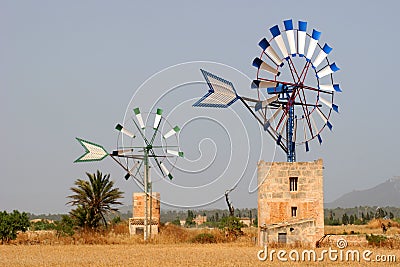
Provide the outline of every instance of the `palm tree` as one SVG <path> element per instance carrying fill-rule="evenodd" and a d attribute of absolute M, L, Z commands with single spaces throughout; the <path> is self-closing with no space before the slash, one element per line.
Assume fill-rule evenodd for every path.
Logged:
<path fill-rule="evenodd" d="M 107 227 L 107 223 L 105 215 L 113 211 L 117 211 L 117 208 L 112 207 L 112 205 L 121 205 L 123 204 L 117 200 L 122 198 L 123 191 L 122 193 L 118 188 L 114 188 L 114 182 L 110 180 L 110 175 L 108 174 L 104 176 L 98 169 L 96 174 L 86 173 L 90 181 L 78 179 L 75 182 L 76 187 L 70 187 L 71 191 L 73 191 L 73 195 L 67 197 L 73 200 L 66 203 L 77 207 L 69 213 L 78 223 L 78 225 L 84 227 L 97 228 L 102 220 L 105 226 Z"/>

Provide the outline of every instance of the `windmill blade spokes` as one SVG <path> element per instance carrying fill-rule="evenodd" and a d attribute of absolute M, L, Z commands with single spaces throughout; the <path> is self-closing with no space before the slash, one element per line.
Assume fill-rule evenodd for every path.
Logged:
<path fill-rule="evenodd" d="M 307 60 L 310 61 L 313 55 L 321 35 L 321 32 L 317 31 L 318 30 L 313 29 L 312 36 L 310 40 L 308 49 L 306 57 Z"/>
<path fill-rule="evenodd" d="M 145 127 L 142 116 L 140 112 L 140 109 L 138 108 L 134 108 L 134 112 L 137 119 L 139 123 L 141 129 L 145 129 Z"/>
<path fill-rule="evenodd" d="M 282 54 L 284 58 L 288 58 L 289 56 L 286 46 L 284 42 L 278 25 L 276 25 L 271 28 L 270 27 L 270 31 L 273 36 L 273 38 L 278 47 Z"/>
<path fill-rule="evenodd" d="M 115 128 L 117 130 L 131 138 L 135 138 L 135 135 L 128 130 L 124 128 L 121 124 L 117 124 Z"/>
<path fill-rule="evenodd" d="M 331 65 L 328 65 L 323 68 L 317 72 L 317 77 L 320 78 L 324 77 L 337 71 L 341 69 L 338 67 L 337 67 L 336 63 L 332 63 Z"/>
<path fill-rule="evenodd" d="M 316 110 L 319 115 L 321 118 L 323 120 L 330 130 L 332 130 L 333 126 L 332 125 L 328 120 L 328 119 L 322 112 L 319 108 L 318 106 L 316 109 Z"/>
<path fill-rule="evenodd" d="M 320 84 L 319 87 L 320 91 L 321 90 L 332 92 L 342 92 L 342 90 L 340 88 L 339 84 Z"/>
<path fill-rule="evenodd" d="M 165 174 L 165 175 L 169 177 L 170 180 L 174 179 L 173 178 L 173 177 L 169 171 L 166 167 L 162 161 L 160 164 L 162 170 Z"/>
<path fill-rule="evenodd" d="M 138 166 L 141 161 L 136 161 L 132 168 L 129 170 L 125 176 L 125 180 L 128 180 L 130 176 L 135 176 L 131 174 L 133 173 L 133 172 Z"/>
<path fill-rule="evenodd" d="M 318 140 L 321 146 L 322 142 L 322 139 L 320 135 L 319 130 L 315 121 L 311 113 L 310 115 L 311 121 L 314 128 L 316 135 L 317 133 Z"/>
<path fill-rule="evenodd" d="M 290 20 L 285 20 L 284 23 L 285 31 L 289 45 L 291 55 L 294 56 L 295 56 L 297 52 L 296 49 L 295 37 L 294 32 L 293 23 L 292 19 L 288 19 Z"/>
<path fill-rule="evenodd" d="M 177 151 L 168 149 L 165 151 L 169 154 L 174 155 L 180 157 L 184 157 L 184 153 L 181 151 Z"/>
<path fill-rule="evenodd" d="M 331 108 L 335 111 L 338 112 L 338 106 L 332 103 L 332 102 L 325 99 L 319 96 L 319 99 L 322 103 Z"/>
<path fill-rule="evenodd" d="M 268 41 L 264 38 L 259 42 L 259 46 L 262 48 L 263 48 L 265 54 L 278 66 L 283 66 L 284 64 L 273 48 Z"/>
<path fill-rule="evenodd" d="M 112 153 L 112 155 L 116 156 L 125 154 L 126 153 L 132 152 L 135 151 L 131 148 L 127 149 L 122 149 L 114 150 Z"/>
<path fill-rule="evenodd" d="M 156 136 L 161 122 L 161 118 L 162 118 L 161 116 L 163 112 L 163 110 L 159 108 L 158 107 L 156 114 L 154 124 L 153 126 L 154 132 L 150 142 L 150 145 L 152 145 L 154 141 Z"/>
<path fill-rule="evenodd" d="M 164 139 L 166 139 L 176 134 L 180 131 L 180 128 L 177 126 L 175 126 L 175 127 L 165 134 L 164 133 L 164 137 L 163 135 Z"/>
<path fill-rule="evenodd" d="M 326 43 L 315 59 L 312 64 L 314 69 L 318 67 L 320 64 L 327 56 L 332 50 L 332 48 L 327 44 Z"/>
<path fill-rule="evenodd" d="M 157 108 L 156 114 L 153 126 L 153 129 L 158 129 L 159 126 L 161 121 L 161 116 L 163 112 L 163 110 L 159 108 Z"/>
<path fill-rule="evenodd" d="M 272 117 L 264 124 L 264 130 L 267 130 L 271 125 L 275 119 L 279 114 L 282 110 L 283 109 L 281 105 L 274 113 Z"/>
<path fill-rule="evenodd" d="M 266 108 L 267 106 L 276 101 L 279 99 L 279 95 L 278 94 L 274 96 L 263 101 L 260 101 L 256 103 L 255 107 L 255 111 L 259 111 L 258 110 Z"/>
<path fill-rule="evenodd" d="M 252 65 L 257 68 L 260 69 L 264 70 L 273 74 L 277 76 L 281 75 L 280 74 L 280 72 L 275 68 L 271 66 L 259 58 L 257 56 L 253 61 Z"/>
<path fill-rule="evenodd" d="M 304 56 L 305 44 L 306 40 L 307 22 L 302 21 L 298 21 L 298 31 L 297 35 L 298 39 L 297 46 L 299 56 Z"/>

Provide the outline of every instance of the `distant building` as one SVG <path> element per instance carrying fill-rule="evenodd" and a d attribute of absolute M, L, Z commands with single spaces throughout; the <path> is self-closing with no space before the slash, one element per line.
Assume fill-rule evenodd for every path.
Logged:
<path fill-rule="evenodd" d="M 251 219 L 247 217 L 242 217 L 244 218 L 239 218 L 240 222 L 249 227 L 253 224 L 254 220 L 255 219 Z"/>
<path fill-rule="evenodd" d="M 145 193 L 133 193 L 133 218 L 129 218 L 129 229 L 130 235 L 139 234 L 144 234 L 144 229 L 145 207 Z M 151 228 L 151 235 L 158 234 L 159 230 L 160 222 L 160 193 L 156 193 L 152 193 L 152 198 L 149 197 L 148 210 L 148 221 L 149 233 Z M 150 212 L 152 219 L 150 223 Z M 152 206 L 150 210 L 150 200 Z"/>
<path fill-rule="evenodd" d="M 203 216 L 198 214 L 193 220 L 195 222 L 196 226 L 203 224 L 203 223 L 207 222 L 207 216 Z"/>
<path fill-rule="evenodd" d="M 260 245 L 273 242 L 280 243 L 299 243 L 315 245 L 318 240 L 324 235 L 323 185 L 323 161 L 320 159 L 312 162 L 268 162 L 260 161 L 258 165 L 258 215 L 259 241 Z"/>

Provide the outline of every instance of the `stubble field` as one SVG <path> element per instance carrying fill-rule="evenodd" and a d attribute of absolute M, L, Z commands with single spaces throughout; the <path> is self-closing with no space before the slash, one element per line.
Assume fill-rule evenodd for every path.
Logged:
<path fill-rule="evenodd" d="M 305 247 L 269 247 L 269 253 L 272 249 L 276 250 L 273 260 L 260 261 L 257 257 L 257 252 L 262 248 L 254 244 L 255 228 L 247 229 L 244 236 L 233 242 L 227 242 L 217 230 L 191 230 L 171 227 L 163 229 L 159 236 L 149 243 L 143 243 L 140 237 L 130 237 L 126 233 L 115 231 L 106 235 L 87 234 L 70 238 L 55 238 L 50 232 L 40 235 L 29 233 L 21 234 L 16 241 L 8 245 L 0 245 L 0 266 L 175 266 L 293 266 L 400 266 L 400 242 L 380 244 L 375 246 L 367 245 L 350 245 L 344 250 L 357 250 L 361 253 L 367 249 L 371 251 L 370 260 L 375 260 L 377 255 L 384 256 L 393 255 L 397 258 L 395 263 L 373 261 L 367 262 L 362 259 L 358 262 L 342 260 L 331 261 L 326 254 L 322 262 L 305 261 L 295 262 L 290 260 L 288 254 L 293 248 L 301 254 L 303 250 L 312 249 Z M 344 231 L 367 232 L 377 234 L 382 234 L 379 228 L 358 227 L 354 229 L 347 227 L 339 226 L 337 227 L 327 227 L 326 231 L 340 233 Z M 209 244 L 201 244 L 190 242 L 192 237 L 203 232 L 207 232 L 215 235 L 217 243 Z M 282 262 L 276 259 L 278 250 L 284 250 L 288 253 L 283 257 L 288 258 L 288 262 Z M 390 229 L 389 235 L 400 237 L 398 227 Z M 328 250 L 330 245 L 326 245 L 315 250 L 318 259 L 323 249 Z M 336 246 L 331 245 L 332 249 L 338 250 Z"/>

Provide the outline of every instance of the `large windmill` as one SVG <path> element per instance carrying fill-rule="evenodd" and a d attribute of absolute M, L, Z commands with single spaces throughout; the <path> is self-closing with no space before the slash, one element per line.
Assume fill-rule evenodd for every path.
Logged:
<path fill-rule="evenodd" d="M 180 130 L 179 126 L 172 127 L 162 115 L 163 109 L 157 109 L 156 113 L 151 113 L 147 114 L 146 123 L 149 119 L 149 116 L 154 116 L 154 122 L 151 126 L 146 126 L 139 108 L 135 108 L 132 112 L 136 115 L 131 117 L 125 126 L 118 124 L 115 127 L 120 133 L 118 137 L 117 148 L 110 153 L 105 150 L 103 146 L 78 138 L 77 139 L 87 152 L 74 162 L 84 162 L 99 161 L 109 156 L 123 168 L 126 172 L 125 179 L 128 180 L 131 176 L 142 187 L 145 193 L 144 239 L 146 241 L 151 234 L 151 228 L 152 221 L 151 206 L 153 201 L 149 201 L 149 197 L 152 197 L 152 184 L 150 175 L 151 161 L 155 164 L 163 177 L 168 177 L 171 181 L 173 177 L 170 170 L 167 166 L 174 168 L 177 158 L 184 156 L 183 152 L 179 151 L 177 134 Z M 161 135 L 162 123 L 165 128 L 169 128 L 165 134 Z M 172 145 L 166 142 L 176 136 Z M 137 134 L 142 140 L 138 143 Z"/>
<path fill-rule="evenodd" d="M 328 44 L 318 44 L 322 33 L 314 29 L 311 34 L 307 33 L 307 22 L 298 21 L 298 29 L 294 27 L 292 19 L 283 21 L 284 28 L 282 32 L 277 24 L 269 29 L 272 36 L 268 41 L 265 37 L 258 43 L 262 50 L 260 56 L 254 59 L 253 66 L 257 68 L 256 79 L 251 83 L 251 88 L 257 90 L 258 99 L 238 95 L 232 83 L 204 70 L 201 71 L 209 87 L 209 92 L 192 106 L 226 108 L 239 100 L 270 135 L 287 155 L 287 162 L 296 162 L 296 146 L 304 146 L 305 150 L 310 151 L 309 142 L 315 138 L 322 145 L 321 133 L 326 126 L 332 131 L 332 125 L 330 118 L 332 110 L 338 113 L 338 106 L 333 101 L 335 92 L 341 92 L 339 85 L 334 82 L 333 74 L 339 69 L 335 63 L 331 63 L 327 57 L 332 49 Z"/>

